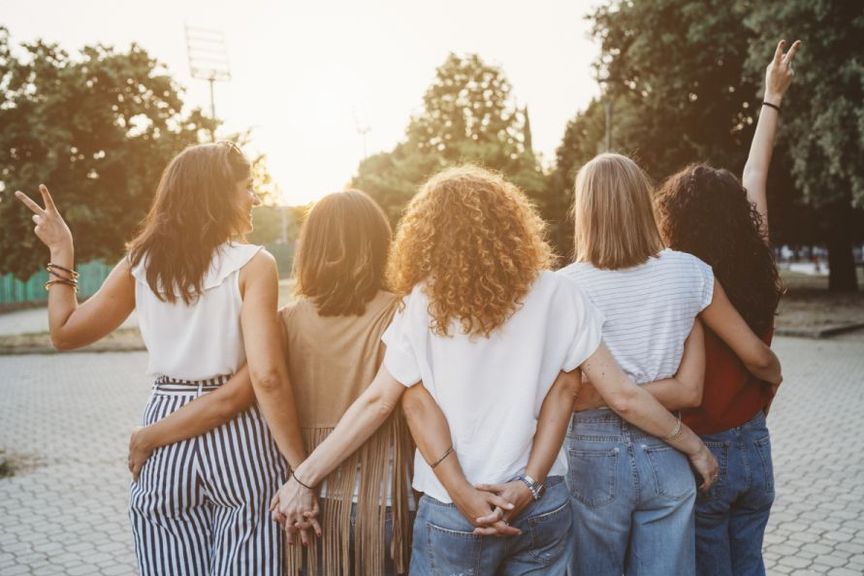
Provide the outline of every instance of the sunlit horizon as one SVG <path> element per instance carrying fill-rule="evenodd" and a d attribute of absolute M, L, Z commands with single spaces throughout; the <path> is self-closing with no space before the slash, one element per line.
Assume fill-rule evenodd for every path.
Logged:
<path fill-rule="evenodd" d="M 544 0 L 523 11 L 516 2 L 480 2 L 463 5 L 451 0 L 440 1 L 433 13 L 390 0 L 297 8 L 265 0 L 253 0 L 241 8 L 236 3 L 156 0 L 148 5 L 146 12 L 129 17 L 126 4 L 97 0 L 84 0 L 73 3 L 53 1 L 5 6 L 2 24 L 8 28 L 14 45 L 40 38 L 74 53 L 86 44 L 107 44 L 124 51 L 134 41 L 165 65 L 175 81 L 186 89 L 184 101 L 209 113 L 210 99 L 206 81 L 192 79 L 187 59 L 185 25 L 221 30 L 225 34 L 232 80 L 215 84 L 216 114 L 225 122 L 216 136 L 251 129 L 250 155 L 266 154 L 271 175 L 281 190 L 280 204 L 303 205 L 348 184 L 364 155 L 364 127 L 366 156 L 391 149 L 402 139 L 410 117 L 422 109 L 422 96 L 449 52 L 478 54 L 488 63 L 500 66 L 512 85 L 512 94 L 520 106 L 529 106 L 535 150 L 549 166 L 569 120 L 599 92 L 591 65 L 597 52 L 583 17 L 596 2 L 583 1 L 566 4 Z M 40 17 L 50 11 L 51 19 Z"/>

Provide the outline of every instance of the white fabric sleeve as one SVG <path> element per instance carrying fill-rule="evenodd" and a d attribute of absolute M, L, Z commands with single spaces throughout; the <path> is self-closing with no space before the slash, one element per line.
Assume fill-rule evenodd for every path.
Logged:
<path fill-rule="evenodd" d="M 602 340 L 602 330 L 605 319 L 603 314 L 589 299 L 580 288 L 571 281 L 567 289 L 567 305 L 571 308 L 572 312 L 568 314 L 561 314 L 559 318 L 566 319 L 568 326 L 564 326 L 566 337 L 570 339 L 570 344 L 561 369 L 566 372 L 570 372 L 578 367 L 596 351 Z"/>
<path fill-rule="evenodd" d="M 419 367 L 416 356 L 412 347 L 410 333 L 418 327 L 412 325 L 411 318 L 409 312 L 410 296 L 409 301 L 403 309 L 397 311 L 381 339 L 386 346 L 383 364 L 390 374 L 405 387 L 410 387 L 418 383 L 421 379 Z"/>
<path fill-rule="evenodd" d="M 715 280 L 713 269 L 707 264 L 700 259 L 694 258 L 698 272 L 700 285 L 700 292 L 699 313 L 710 305 L 713 299 L 714 284 Z"/>

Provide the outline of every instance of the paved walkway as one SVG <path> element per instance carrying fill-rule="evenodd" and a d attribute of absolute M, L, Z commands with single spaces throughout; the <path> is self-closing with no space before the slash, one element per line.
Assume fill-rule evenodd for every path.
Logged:
<path fill-rule="evenodd" d="M 23 334 L 48 332 L 48 316 L 46 307 L 37 307 L 7 312 L 0 314 L 0 336 L 7 336 Z M 137 326 L 137 316 L 134 311 L 121 327 L 125 328 Z"/>
<path fill-rule="evenodd" d="M 126 511 L 128 476 L 125 466 L 127 433 L 138 421 L 150 387 L 143 374 L 146 362 L 143 352 L 0 357 L 0 447 L 22 459 L 26 467 L 12 478 L 0 480 L 0 574 L 97 575 L 134 574 L 134 566 Z M 784 363 L 785 381 L 770 418 L 774 445 L 777 498 L 764 549 L 770 574 L 857 576 L 864 574 L 864 368 L 864 338 L 848 338 L 826 341 L 780 338 L 774 345 Z"/>

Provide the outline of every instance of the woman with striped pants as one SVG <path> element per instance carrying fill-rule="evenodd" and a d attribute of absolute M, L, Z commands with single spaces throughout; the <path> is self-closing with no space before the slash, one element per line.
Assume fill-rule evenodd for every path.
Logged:
<path fill-rule="evenodd" d="M 79 306 L 75 295 L 74 248 L 71 234 L 45 185 L 40 187 L 44 208 L 19 191 L 16 196 L 34 212 L 35 233 L 51 251 L 48 313 L 52 341 L 59 350 L 87 346 L 116 329 L 136 308 L 142 336 L 149 353 L 148 373 L 157 378 L 145 413 L 144 424 L 153 424 L 202 394 L 212 394 L 227 410 L 237 389 L 222 385 L 248 362 L 248 372 L 262 407 L 231 414 L 207 434 L 155 450 L 131 486 L 130 515 L 140 575 L 281 574 L 281 538 L 269 515 L 269 500 L 286 473 L 279 453 L 294 467 L 304 460 L 305 454 L 280 346 L 280 329 L 276 312 L 278 286 L 275 259 L 260 247 L 243 243 L 243 235 L 251 230 L 251 209 L 259 203 L 250 185 L 250 163 L 232 142 L 189 147 L 172 160 L 163 173 L 153 205 L 139 235 L 128 245 L 128 255 L 114 269 L 97 294 Z M 313 510 L 318 506 L 310 496 L 308 503 Z"/>

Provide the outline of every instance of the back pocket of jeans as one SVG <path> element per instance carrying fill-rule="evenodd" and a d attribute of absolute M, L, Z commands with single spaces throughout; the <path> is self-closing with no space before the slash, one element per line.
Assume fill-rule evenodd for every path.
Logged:
<path fill-rule="evenodd" d="M 552 510 L 527 519 L 530 532 L 532 546 L 530 553 L 541 566 L 548 566 L 559 560 L 570 540 L 570 529 L 572 521 L 572 510 L 569 502 L 566 498 L 560 506 Z"/>
<path fill-rule="evenodd" d="M 464 574 L 466 576 L 480 576 L 479 566 L 482 547 L 481 537 L 469 532 L 446 528 L 427 522 L 426 526 L 427 546 L 426 551 L 433 574 L 440 575 Z"/>
<path fill-rule="evenodd" d="M 592 508 L 607 505 L 615 500 L 617 468 L 619 449 L 615 447 L 599 450 L 591 450 L 580 448 L 570 448 L 569 453 L 569 485 L 572 495 L 580 502 L 586 506 Z"/>
<path fill-rule="evenodd" d="M 656 488 L 657 495 L 677 500 L 682 499 L 694 494 L 696 489 L 696 483 L 687 458 L 682 453 L 667 445 L 642 446 L 650 465 Z"/>

